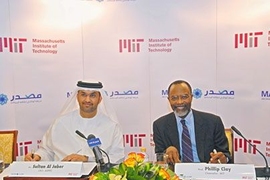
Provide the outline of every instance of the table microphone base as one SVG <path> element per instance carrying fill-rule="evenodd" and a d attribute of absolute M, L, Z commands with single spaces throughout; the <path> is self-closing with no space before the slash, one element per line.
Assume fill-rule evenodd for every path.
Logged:
<path fill-rule="evenodd" d="M 257 177 L 270 177 L 270 172 L 269 167 L 255 167 L 256 178 Z"/>
<path fill-rule="evenodd" d="M 112 167 L 118 164 L 107 163 L 101 166 L 100 167 L 100 172 L 108 172 L 110 169 Z"/>

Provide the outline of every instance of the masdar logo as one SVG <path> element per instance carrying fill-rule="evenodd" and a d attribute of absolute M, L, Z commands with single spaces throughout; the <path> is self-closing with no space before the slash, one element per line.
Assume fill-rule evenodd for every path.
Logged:
<path fill-rule="evenodd" d="M 7 49 L 5 50 L 11 53 L 23 53 L 23 44 L 28 41 L 27 40 L 26 38 L 16 38 L 4 37 L 0 37 L 0 53 L 5 51 L 3 50 Z"/>
<path fill-rule="evenodd" d="M 269 31 L 266 33 L 265 33 L 261 31 L 257 31 L 255 32 L 251 32 L 235 34 L 234 37 L 234 46 L 236 49 L 241 47 L 246 48 L 255 48 L 259 47 L 260 44 L 262 40 L 265 40 L 265 36 L 268 36 L 266 37 L 267 43 L 267 45 L 270 46 L 270 31 Z"/>
<path fill-rule="evenodd" d="M 125 50 L 130 53 L 133 52 L 133 53 L 136 52 L 140 52 L 141 50 L 141 43 L 144 42 L 144 39 L 120 39 L 119 42 L 119 52 L 121 53 Z"/>

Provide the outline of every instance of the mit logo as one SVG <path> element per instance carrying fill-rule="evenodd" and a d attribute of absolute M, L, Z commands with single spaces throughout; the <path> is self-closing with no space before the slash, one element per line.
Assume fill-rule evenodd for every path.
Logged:
<path fill-rule="evenodd" d="M 27 141 L 23 142 L 17 143 L 16 155 L 18 156 L 22 156 L 30 152 L 29 146 L 32 145 L 32 141 Z"/>
<path fill-rule="evenodd" d="M 17 53 L 22 53 L 23 51 L 23 43 L 28 41 L 27 40 L 26 38 L 11 38 L 3 37 L 5 38 L 0 37 L 0 52 L 3 52 L 4 47 L 5 48 L 9 50 L 9 52 L 14 53 L 12 52 Z"/>
<path fill-rule="evenodd" d="M 128 143 L 130 147 L 141 147 L 143 144 L 143 138 L 147 137 L 146 136 L 146 134 L 125 134 L 127 135 L 123 135 L 124 141 L 124 145 L 125 147 Z"/>
<path fill-rule="evenodd" d="M 262 33 L 264 32 L 250 32 L 252 33 L 247 33 L 235 34 L 235 48 L 238 48 L 239 46 L 239 44 L 243 44 L 244 48 L 247 48 L 258 47 L 258 37 L 264 34 Z"/>
<path fill-rule="evenodd" d="M 239 138 L 235 138 L 234 141 L 234 145 L 236 153 L 239 149 L 243 149 L 244 154 L 245 153 L 256 154 L 256 143 L 257 145 L 261 144 L 261 141 L 257 140 L 252 140 L 254 141 L 249 140 L 250 143 L 254 145 L 252 147 L 246 140 Z"/>
<path fill-rule="evenodd" d="M 143 40 L 145 39 L 120 39 L 119 42 L 119 52 L 122 53 L 123 51 L 123 49 L 127 49 L 128 52 L 140 52 L 140 43 L 145 41 Z"/>

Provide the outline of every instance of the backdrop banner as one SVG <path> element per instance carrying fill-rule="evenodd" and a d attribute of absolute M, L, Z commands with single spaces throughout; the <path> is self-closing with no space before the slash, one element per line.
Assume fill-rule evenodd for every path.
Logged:
<path fill-rule="evenodd" d="M 172 81 L 179 79 L 187 80 L 192 85 L 194 98 L 192 103 L 193 109 L 214 113 L 221 117 L 226 128 L 233 126 L 237 127 L 248 140 L 265 155 L 269 162 L 270 156 L 270 139 L 268 127 L 270 100 L 270 76 L 268 75 L 270 67 L 270 0 L 260 0 L 238 1 L 233 0 L 221 1 L 215 0 L 193 1 L 184 1 L 174 0 L 166 1 L 146 0 L 75 0 L 71 1 L 61 0 L 26 0 L 22 1 L 12 0 L 0 0 L 0 82 L 0 130 L 19 129 L 17 152 L 18 160 L 22 160 L 23 156 L 33 149 L 37 149 L 43 135 L 58 114 L 79 80 L 88 79 L 95 79 L 102 82 L 107 93 L 114 106 L 123 129 L 123 136 L 126 155 L 129 151 L 139 151 L 139 147 L 145 147 L 152 161 L 154 157 L 154 145 L 152 137 L 152 123 L 159 117 L 171 111 L 167 98 L 167 88 Z M 234 141 L 235 163 L 251 163 L 255 165 L 264 165 L 264 160 L 258 152 L 238 135 L 234 133 Z"/>

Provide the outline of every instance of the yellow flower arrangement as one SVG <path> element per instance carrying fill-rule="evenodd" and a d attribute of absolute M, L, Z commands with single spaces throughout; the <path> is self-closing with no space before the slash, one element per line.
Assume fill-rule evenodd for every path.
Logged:
<path fill-rule="evenodd" d="M 127 159 L 125 160 L 117 166 L 112 167 L 108 172 L 99 172 L 89 177 L 89 180 L 179 180 L 179 178 L 172 171 L 161 166 L 160 165 L 149 162 L 144 162 L 144 154 L 140 153 L 132 152 L 130 154 L 129 152 Z"/>

